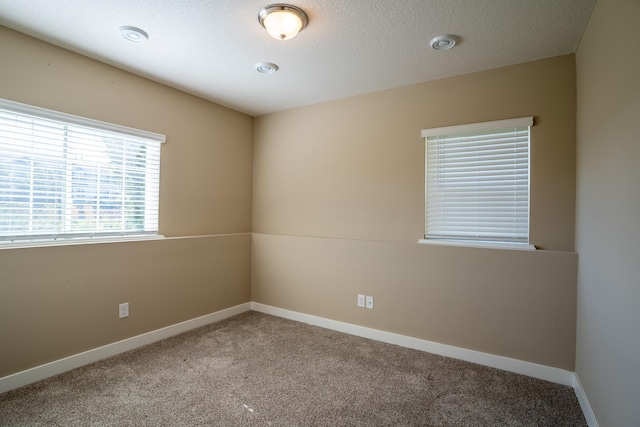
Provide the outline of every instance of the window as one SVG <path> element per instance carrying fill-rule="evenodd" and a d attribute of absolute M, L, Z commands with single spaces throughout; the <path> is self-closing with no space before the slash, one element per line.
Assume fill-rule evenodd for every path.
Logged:
<path fill-rule="evenodd" d="M 157 236 L 158 228 L 160 145 L 165 140 L 164 136 L 65 114 L 0 99 L 0 243 L 78 238 L 138 236 Z"/>
<path fill-rule="evenodd" d="M 425 238 L 427 242 L 447 242 L 458 241 L 499 243 L 532 248 L 529 244 L 529 130 L 533 123 L 533 117 L 523 118 L 422 130 L 426 142 L 425 195 Z"/>

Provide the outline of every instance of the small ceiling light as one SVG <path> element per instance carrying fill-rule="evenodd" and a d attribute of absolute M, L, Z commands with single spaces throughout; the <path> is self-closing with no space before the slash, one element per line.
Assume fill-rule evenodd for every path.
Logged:
<path fill-rule="evenodd" d="M 149 37 L 147 33 L 141 29 L 136 27 L 128 26 L 121 26 L 120 31 L 124 38 L 132 42 L 141 42 L 146 41 Z"/>
<path fill-rule="evenodd" d="M 430 42 L 431 47 L 436 50 L 445 50 L 453 48 L 457 42 L 457 37 L 454 35 L 447 34 L 434 37 Z"/>
<path fill-rule="evenodd" d="M 275 64 L 266 62 L 262 62 L 255 65 L 256 69 L 259 73 L 266 74 L 273 74 L 278 70 L 278 66 Z"/>
<path fill-rule="evenodd" d="M 266 7 L 259 13 L 258 18 L 260 23 L 267 31 L 271 36 L 279 40 L 287 40 L 294 37 L 303 29 L 308 25 L 308 16 L 300 9 L 291 5 L 278 3 L 270 5 Z"/>

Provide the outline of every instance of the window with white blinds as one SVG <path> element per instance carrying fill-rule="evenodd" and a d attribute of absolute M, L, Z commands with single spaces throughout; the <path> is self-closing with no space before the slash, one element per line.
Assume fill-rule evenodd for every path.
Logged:
<path fill-rule="evenodd" d="M 516 244 L 529 244 L 529 130 L 533 123 L 533 117 L 515 119 L 423 130 L 422 135 L 426 141 L 426 196 L 425 201 L 426 223 L 425 240 L 490 242 L 498 242 Z"/>
<path fill-rule="evenodd" d="M 6 100 L 0 100 L 0 243 L 81 238 L 157 235 L 158 227 L 160 146 L 166 139 L 161 135 L 56 112 Z"/>

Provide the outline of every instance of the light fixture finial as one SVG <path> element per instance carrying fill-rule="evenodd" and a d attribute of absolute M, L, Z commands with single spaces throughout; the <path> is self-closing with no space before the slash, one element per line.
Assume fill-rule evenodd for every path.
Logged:
<path fill-rule="evenodd" d="M 303 29 L 308 25 L 308 18 L 304 11 L 292 5 L 278 3 L 267 6 L 259 13 L 258 18 L 260 23 L 267 31 L 271 36 L 279 40 L 288 40 L 294 37 Z"/>

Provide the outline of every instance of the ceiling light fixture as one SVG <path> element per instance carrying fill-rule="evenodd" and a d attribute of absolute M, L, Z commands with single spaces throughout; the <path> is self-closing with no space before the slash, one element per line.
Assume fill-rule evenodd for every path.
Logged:
<path fill-rule="evenodd" d="M 124 38 L 132 42 L 142 42 L 148 40 L 149 36 L 146 32 L 139 28 L 130 26 L 121 26 L 120 31 Z"/>
<path fill-rule="evenodd" d="M 436 50 L 445 50 L 453 48 L 457 42 L 457 36 L 448 34 L 444 34 L 446 35 L 441 35 L 434 38 L 430 41 L 431 47 Z"/>
<path fill-rule="evenodd" d="M 292 5 L 278 3 L 267 6 L 259 13 L 258 18 L 260 23 L 267 31 L 271 36 L 279 40 L 288 40 L 294 37 L 303 29 L 308 25 L 308 18 L 304 11 Z"/>
<path fill-rule="evenodd" d="M 255 67 L 258 72 L 264 74 L 273 74 L 277 71 L 279 67 L 275 64 L 266 62 L 260 62 L 262 63 L 257 63 Z"/>

